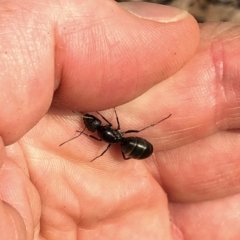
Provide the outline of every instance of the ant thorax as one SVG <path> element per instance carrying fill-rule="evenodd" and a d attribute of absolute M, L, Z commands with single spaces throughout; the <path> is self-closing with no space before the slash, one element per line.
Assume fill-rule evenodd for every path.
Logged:
<path fill-rule="evenodd" d="M 108 143 L 120 143 L 122 140 L 122 135 L 120 131 L 118 129 L 114 129 L 107 125 L 105 126 L 100 126 L 97 131 L 99 138 Z"/>

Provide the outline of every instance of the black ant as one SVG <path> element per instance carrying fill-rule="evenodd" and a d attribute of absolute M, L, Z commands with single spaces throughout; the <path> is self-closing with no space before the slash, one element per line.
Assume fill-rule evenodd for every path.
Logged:
<path fill-rule="evenodd" d="M 83 134 L 92 138 L 99 141 L 104 141 L 109 144 L 106 149 L 98 156 L 91 160 L 91 162 L 104 155 L 106 151 L 110 148 L 111 145 L 116 143 L 120 144 L 123 158 L 126 160 L 131 158 L 136 159 L 144 159 L 150 156 L 153 152 L 153 148 L 152 144 L 143 138 L 137 137 L 124 137 L 125 134 L 132 133 L 138 133 L 156 125 L 161 122 L 169 118 L 171 114 L 154 124 L 152 124 L 139 130 L 128 130 L 124 132 L 120 132 L 120 125 L 117 113 L 114 107 L 117 124 L 117 128 L 112 128 L 112 125 L 101 113 L 97 112 L 107 123 L 107 125 L 102 125 L 102 122 L 96 117 L 92 115 L 88 114 L 83 115 L 83 119 L 85 127 L 78 135 L 60 144 L 60 146 L 78 137 Z M 97 132 L 99 138 L 95 137 L 95 136 L 84 133 L 86 128 L 91 132 Z"/>

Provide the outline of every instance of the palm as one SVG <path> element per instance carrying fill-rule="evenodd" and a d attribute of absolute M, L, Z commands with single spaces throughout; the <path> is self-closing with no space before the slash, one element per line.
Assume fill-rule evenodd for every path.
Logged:
<path fill-rule="evenodd" d="M 79 126 L 80 118 L 76 115 L 73 119 L 69 120 L 69 116 L 61 119 L 61 110 L 53 110 L 50 114 L 46 115 L 36 127 L 26 135 L 22 141 L 24 150 L 30 158 L 27 160 L 30 173 L 30 178 L 40 196 L 42 205 L 41 227 L 43 236 L 48 236 L 56 234 L 55 232 L 48 233 L 49 228 L 55 228 L 63 236 L 62 231 L 64 231 L 64 239 L 72 234 L 78 234 L 79 238 L 88 236 L 90 238 L 103 233 L 105 239 L 111 239 L 118 229 L 125 229 L 126 233 L 118 237 L 121 239 L 135 235 L 141 226 L 142 230 L 141 235 L 143 239 L 147 236 L 157 236 L 158 232 L 155 225 L 162 224 L 163 216 L 168 222 L 166 203 L 166 197 L 164 193 L 156 182 L 149 170 L 146 162 L 132 160 L 124 161 L 120 153 L 114 146 L 111 150 L 102 157 L 93 162 L 90 161 L 101 146 L 100 152 L 106 146 L 84 136 L 59 147 L 60 143 L 74 135 L 75 130 L 82 128 Z M 146 224 L 150 219 L 155 222 L 152 226 L 145 229 Z M 161 215 L 157 216 L 154 211 L 161 210 Z M 163 208 L 162 202 L 165 203 Z"/>
<path fill-rule="evenodd" d="M 30 231 L 32 223 L 36 231 L 41 217 L 41 235 L 48 239 L 57 239 L 76 238 L 93 239 L 97 236 L 102 236 L 102 239 L 130 239 L 138 234 L 138 239 L 157 239 L 161 237 L 169 237 L 171 227 L 176 235 L 184 229 L 185 235 L 192 239 L 194 233 L 194 239 L 201 239 L 206 230 L 210 235 L 209 239 L 217 233 L 222 237 L 217 239 L 226 239 L 225 233 L 230 234 L 227 230 L 231 227 L 233 236 L 237 236 L 240 219 L 231 217 L 227 218 L 222 228 L 222 218 L 233 215 L 233 209 L 225 206 L 239 203 L 239 196 L 225 197 L 235 192 L 230 188 L 224 188 L 221 184 L 223 176 L 220 174 L 229 162 L 225 155 L 221 144 L 226 137 L 233 138 L 237 133 L 227 133 L 215 135 L 192 143 L 177 149 L 157 152 L 150 160 L 140 161 L 134 160 L 124 161 L 116 145 L 109 152 L 94 162 L 89 161 L 103 150 L 105 145 L 83 136 L 59 148 L 60 143 L 73 136 L 75 131 L 83 128 L 79 116 L 75 115 L 64 117 L 67 113 L 57 109 L 53 109 L 41 120 L 37 126 L 20 141 L 21 150 L 17 151 L 26 158 L 11 159 L 6 165 L 13 161 L 17 162 L 18 167 L 14 165 L 12 173 L 21 180 L 20 188 L 23 193 L 23 205 L 20 211 L 28 219 Z M 143 137 L 150 138 L 158 132 L 163 132 L 172 121 L 169 118 L 169 123 L 166 122 L 147 131 Z M 236 167 L 237 161 L 232 160 L 229 171 L 233 171 Z M 217 141 L 218 146 L 208 155 L 209 146 L 213 146 Z M 12 145 L 11 152 L 19 149 L 19 145 Z M 155 142 L 156 150 L 164 145 Z M 170 222 L 180 227 L 179 232 Z M 127 115 L 119 120 L 126 120 Z M 232 227 L 236 225 L 236 232 Z M 232 147 L 234 150 L 234 143 L 228 149 Z M 171 200 L 169 206 L 167 199 Z M 29 173 L 29 178 L 24 175 Z M 31 205 L 26 199 L 30 199 Z M 126 126 L 125 121 L 121 124 Z M 218 231 L 220 226 L 222 231 Z"/>

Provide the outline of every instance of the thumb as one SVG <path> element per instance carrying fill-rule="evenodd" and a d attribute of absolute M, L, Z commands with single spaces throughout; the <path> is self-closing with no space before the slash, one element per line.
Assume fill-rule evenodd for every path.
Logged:
<path fill-rule="evenodd" d="M 55 1 L 46 1 L 47 4 L 37 4 L 30 0 L 14 7 L 15 11 L 8 11 L 7 1 L 0 4 L 4 10 L 0 18 L 2 24 L 0 45 L 6 50 L 4 54 L 0 55 L 0 71 L 1 75 L 0 88 L 5 90 L 0 97 L 0 134 L 5 145 L 13 143 L 33 127 L 48 110 L 53 100 L 56 105 L 82 111 L 99 110 L 122 104 L 140 95 L 151 87 L 174 73 L 184 65 L 193 54 L 198 44 L 199 33 L 198 26 L 193 18 L 185 12 L 165 6 L 142 3 L 121 5 L 111 0 L 69 0 L 64 6 Z"/>
<path fill-rule="evenodd" d="M 61 83 L 55 94 L 54 104 L 63 107 L 84 111 L 91 111 L 105 109 L 125 103 L 135 98 L 156 84 L 172 75 L 182 67 L 194 53 L 198 44 L 199 36 L 199 31 L 198 26 L 194 18 L 185 11 L 167 6 L 147 3 L 130 3 L 118 4 L 112 1 L 88 1 L 85 13 L 79 5 L 79 20 L 69 21 L 65 21 L 65 32 L 58 36 L 61 46 L 64 50 L 58 50 L 57 55 L 58 61 L 64 63 L 61 67 Z"/>

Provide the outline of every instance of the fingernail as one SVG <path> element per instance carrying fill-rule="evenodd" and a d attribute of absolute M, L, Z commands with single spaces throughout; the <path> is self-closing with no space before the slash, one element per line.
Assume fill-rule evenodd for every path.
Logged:
<path fill-rule="evenodd" d="M 123 7 L 130 12 L 135 15 L 142 18 L 164 23 L 175 22 L 179 21 L 187 17 L 188 16 L 188 12 L 177 8 L 164 5 L 150 3 L 144 2 L 134 2 L 136 3 L 124 2 L 126 3 L 122 3 Z"/>

